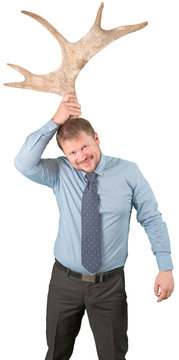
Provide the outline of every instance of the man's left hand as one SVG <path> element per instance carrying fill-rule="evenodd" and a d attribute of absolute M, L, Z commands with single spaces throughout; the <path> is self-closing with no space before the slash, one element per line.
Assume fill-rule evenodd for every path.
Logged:
<path fill-rule="evenodd" d="M 154 290 L 155 294 L 158 298 L 157 302 L 159 302 L 163 300 L 168 298 L 172 293 L 174 289 L 174 281 L 173 277 L 172 270 L 167 270 L 169 271 L 160 271 L 157 277 L 156 277 Z M 159 289 L 160 287 L 160 291 L 159 293 Z"/>

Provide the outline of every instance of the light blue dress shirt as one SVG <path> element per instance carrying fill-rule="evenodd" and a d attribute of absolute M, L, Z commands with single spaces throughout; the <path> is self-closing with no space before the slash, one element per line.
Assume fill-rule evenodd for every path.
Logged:
<path fill-rule="evenodd" d="M 173 266 L 171 258 L 170 243 L 166 224 L 163 220 L 153 193 L 147 181 L 142 174 L 137 165 L 133 162 L 105 155 L 101 153 L 101 159 L 95 171 L 97 175 L 97 188 L 100 204 L 100 212 L 102 227 L 102 265 L 98 272 L 104 272 L 124 265 L 128 254 L 128 237 L 131 213 L 133 206 L 137 211 L 137 219 L 144 228 L 150 241 L 153 253 L 156 257 L 159 271 L 172 270 Z M 54 248 L 54 255 L 56 259 L 66 266 L 77 272 L 91 274 L 81 263 L 81 201 L 83 192 L 86 185 L 85 172 L 73 168 L 67 158 L 64 155 L 54 159 L 43 159 L 41 156 L 47 144 L 54 135 L 59 127 L 51 120 L 38 130 L 29 135 L 15 159 L 15 166 L 23 175 L 35 182 L 48 186 L 53 189 L 57 202 L 60 214 L 59 227 Z"/>

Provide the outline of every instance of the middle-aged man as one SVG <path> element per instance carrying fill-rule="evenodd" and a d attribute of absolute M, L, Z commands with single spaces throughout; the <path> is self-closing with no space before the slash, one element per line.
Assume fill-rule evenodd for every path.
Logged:
<path fill-rule="evenodd" d="M 151 188 L 135 163 L 121 159 L 104 155 L 100 149 L 100 143 L 98 135 L 88 121 L 82 118 L 78 118 L 81 114 L 81 106 L 75 101 L 76 97 L 72 94 L 66 94 L 53 118 L 38 130 L 28 136 L 15 160 L 15 167 L 29 179 L 52 188 L 56 198 L 60 213 L 59 229 L 56 240 L 54 250 L 55 261 L 49 287 L 47 306 L 47 338 L 48 350 L 46 360 L 69 360 L 74 348 L 75 339 L 80 329 L 82 318 L 86 309 L 95 340 L 98 356 L 102 360 L 125 360 L 125 355 L 128 349 L 127 324 L 127 306 L 125 286 L 124 267 L 127 258 L 128 236 L 131 212 L 133 207 L 137 210 L 137 219 L 145 229 L 158 264 L 159 272 L 156 278 L 154 291 L 158 302 L 168 298 L 174 289 L 174 284 L 172 272 L 173 267 L 170 252 L 170 243 L 166 225 L 163 221 Z M 53 159 L 43 159 L 41 156 L 46 146 L 57 131 L 57 143 L 66 155 Z"/>

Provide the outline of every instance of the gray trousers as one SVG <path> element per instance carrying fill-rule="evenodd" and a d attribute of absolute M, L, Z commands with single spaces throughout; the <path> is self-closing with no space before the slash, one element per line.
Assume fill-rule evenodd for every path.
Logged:
<path fill-rule="evenodd" d="M 47 337 L 48 351 L 45 360 L 66 360 L 70 359 L 74 347 L 75 339 L 79 332 L 82 318 L 86 309 L 89 321 L 93 334 L 96 346 L 98 356 L 100 360 L 125 360 L 125 355 L 128 349 L 127 324 L 127 305 L 125 287 L 124 269 L 119 273 L 103 282 L 95 283 L 87 282 L 73 276 L 59 267 L 59 263 L 55 261 L 50 282 L 47 302 L 46 333 Z"/>

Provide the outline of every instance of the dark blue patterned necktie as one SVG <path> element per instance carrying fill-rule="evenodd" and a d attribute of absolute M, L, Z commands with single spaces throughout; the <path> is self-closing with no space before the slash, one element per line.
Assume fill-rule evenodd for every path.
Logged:
<path fill-rule="evenodd" d="M 101 230 L 99 208 L 97 191 L 95 182 L 96 178 L 96 174 L 94 172 L 90 173 L 86 173 L 85 177 L 88 181 L 84 191 L 82 199 L 81 216 L 81 224 L 82 228 L 81 237 L 82 262 L 82 265 L 89 271 L 93 273 L 97 272 L 101 265 Z"/>

